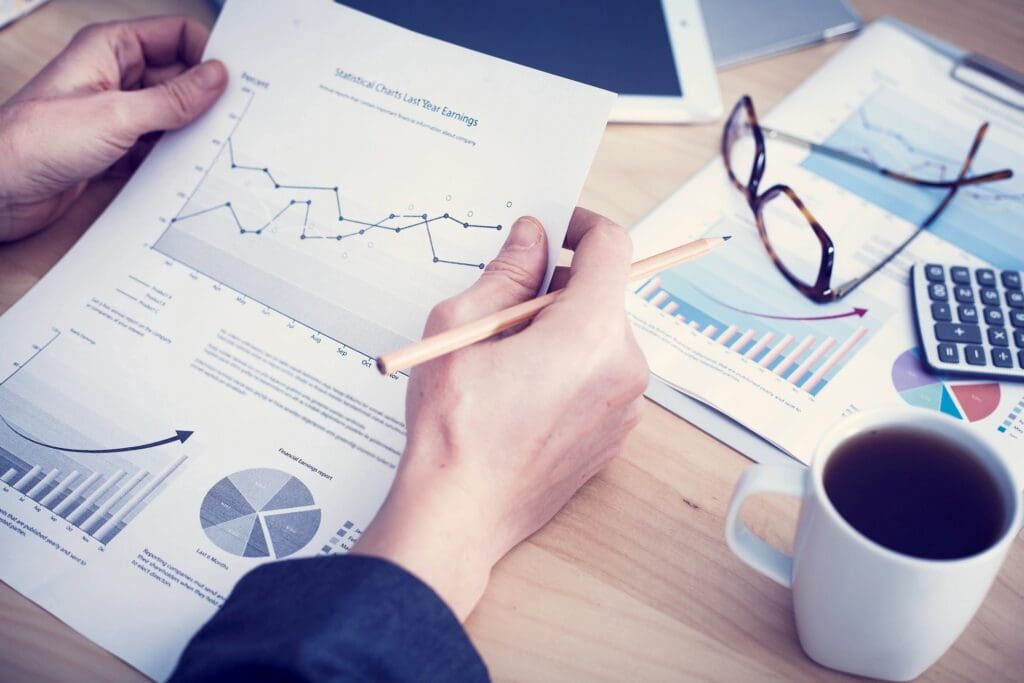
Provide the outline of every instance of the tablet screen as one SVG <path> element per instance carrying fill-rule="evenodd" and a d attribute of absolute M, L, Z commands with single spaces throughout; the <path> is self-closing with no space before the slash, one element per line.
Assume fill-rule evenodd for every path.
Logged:
<path fill-rule="evenodd" d="M 619 94 L 676 97 L 682 94 L 661 2 L 657 0 L 524 0 L 514 2 L 481 2 L 477 0 L 344 0 L 343 4 L 406 28 L 497 57 L 606 89 Z"/>

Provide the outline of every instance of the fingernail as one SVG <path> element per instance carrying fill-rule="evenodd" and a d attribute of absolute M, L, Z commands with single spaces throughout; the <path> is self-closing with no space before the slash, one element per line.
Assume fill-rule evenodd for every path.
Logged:
<path fill-rule="evenodd" d="M 195 68 L 194 75 L 195 81 L 201 88 L 208 89 L 217 89 L 221 87 L 224 80 L 224 68 L 220 63 L 209 61 L 199 65 Z"/>
<path fill-rule="evenodd" d="M 528 217 L 521 217 L 513 225 L 505 244 L 506 248 L 525 250 L 530 249 L 537 245 L 540 241 L 543 229 L 536 220 Z"/>

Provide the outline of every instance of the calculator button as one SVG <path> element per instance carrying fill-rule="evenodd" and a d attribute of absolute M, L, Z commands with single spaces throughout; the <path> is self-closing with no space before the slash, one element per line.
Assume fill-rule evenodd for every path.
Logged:
<path fill-rule="evenodd" d="M 1020 367 L 1020 368 L 1024 369 L 1024 350 L 1018 352 L 1018 363 Z"/>
<path fill-rule="evenodd" d="M 957 347 L 954 344 L 942 343 L 938 345 L 938 355 L 940 360 L 946 363 L 955 364 L 959 362 L 959 355 Z"/>
<path fill-rule="evenodd" d="M 925 273 L 926 279 L 930 282 L 944 282 L 944 270 L 943 266 L 935 264 L 929 264 L 925 266 Z"/>
<path fill-rule="evenodd" d="M 1024 310 L 1020 309 L 1011 309 L 1009 316 L 1012 325 L 1016 328 L 1024 328 Z"/>
<path fill-rule="evenodd" d="M 1004 368 L 1013 368 L 1013 353 L 1004 349 L 992 349 L 991 353 L 992 363 L 995 367 Z"/>
<path fill-rule="evenodd" d="M 996 282 L 994 271 L 990 269 L 978 269 L 976 272 L 976 278 L 979 285 L 983 287 L 991 287 L 995 286 Z"/>
<path fill-rule="evenodd" d="M 946 286 L 943 284 L 938 284 L 934 283 L 929 285 L 929 297 L 934 301 L 948 301 L 948 292 Z"/>
<path fill-rule="evenodd" d="M 948 323 L 941 322 L 935 324 L 934 329 L 936 338 L 940 341 L 954 342 L 958 342 L 970 344 L 981 344 L 981 329 L 977 325 Z"/>
<path fill-rule="evenodd" d="M 1001 275 L 1001 279 L 1004 287 L 1007 289 L 1020 290 L 1022 287 L 1022 281 L 1020 272 L 1010 271 L 1003 271 Z"/>
<path fill-rule="evenodd" d="M 979 293 L 981 302 L 982 304 L 991 306 L 1000 304 L 1000 298 L 997 290 L 990 288 L 982 288 Z"/>
<path fill-rule="evenodd" d="M 954 288 L 954 294 L 956 301 L 960 303 L 969 304 L 974 302 L 974 296 L 973 289 L 969 286 L 958 286 Z"/>
<path fill-rule="evenodd" d="M 961 266 L 955 266 L 950 268 L 950 277 L 953 283 L 958 284 L 970 284 L 970 274 L 968 268 Z"/>
<path fill-rule="evenodd" d="M 985 321 L 988 325 L 997 326 L 1002 326 L 1005 322 L 1003 311 L 999 308 L 995 307 L 986 307 L 984 310 L 984 315 Z"/>
<path fill-rule="evenodd" d="M 1013 308 L 1024 308 L 1024 292 L 1020 291 L 1013 291 L 1011 290 L 1006 292 L 1005 296 L 1007 305 Z"/>
<path fill-rule="evenodd" d="M 978 323 L 978 315 L 976 307 L 972 305 L 960 305 L 958 308 L 958 313 L 959 321 L 966 323 Z"/>
<path fill-rule="evenodd" d="M 988 340 L 990 345 L 1000 347 L 1007 347 L 1009 344 L 1009 337 L 1006 330 L 1004 328 L 994 327 L 989 327 L 987 331 Z"/>
<path fill-rule="evenodd" d="M 983 347 L 981 346 L 969 345 L 965 347 L 964 352 L 966 362 L 971 365 L 986 365 L 986 355 Z"/>
<path fill-rule="evenodd" d="M 1015 330 L 1013 333 L 1015 345 L 1020 348 L 1024 348 L 1024 331 L 1019 330 Z"/>
<path fill-rule="evenodd" d="M 932 303 L 931 308 L 932 318 L 937 321 L 951 321 L 952 317 L 949 304 L 943 303 Z"/>

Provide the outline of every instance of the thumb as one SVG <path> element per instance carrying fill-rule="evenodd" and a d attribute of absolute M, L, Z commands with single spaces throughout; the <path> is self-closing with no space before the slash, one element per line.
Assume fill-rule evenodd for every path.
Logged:
<path fill-rule="evenodd" d="M 530 299 L 536 295 L 545 275 L 547 263 L 547 233 L 536 218 L 522 217 L 515 222 L 501 250 L 487 266 L 479 279 L 469 289 L 441 303 L 433 309 L 426 324 L 425 335 L 431 335 L 473 321 L 487 315 Z"/>
<path fill-rule="evenodd" d="M 226 69 L 221 62 L 213 60 L 199 64 L 170 79 L 155 86 L 138 90 L 116 93 L 119 107 L 123 112 L 119 119 L 127 129 L 121 133 L 133 139 L 151 132 L 181 128 L 195 119 L 209 108 L 219 97 L 226 87 L 228 76 Z"/>

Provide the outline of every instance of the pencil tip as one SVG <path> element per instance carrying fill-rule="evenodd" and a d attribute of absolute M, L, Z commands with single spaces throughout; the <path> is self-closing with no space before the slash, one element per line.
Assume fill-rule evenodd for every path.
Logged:
<path fill-rule="evenodd" d="M 733 237 L 730 235 L 725 235 L 727 236 L 722 236 L 723 241 L 727 241 L 731 239 Z"/>

